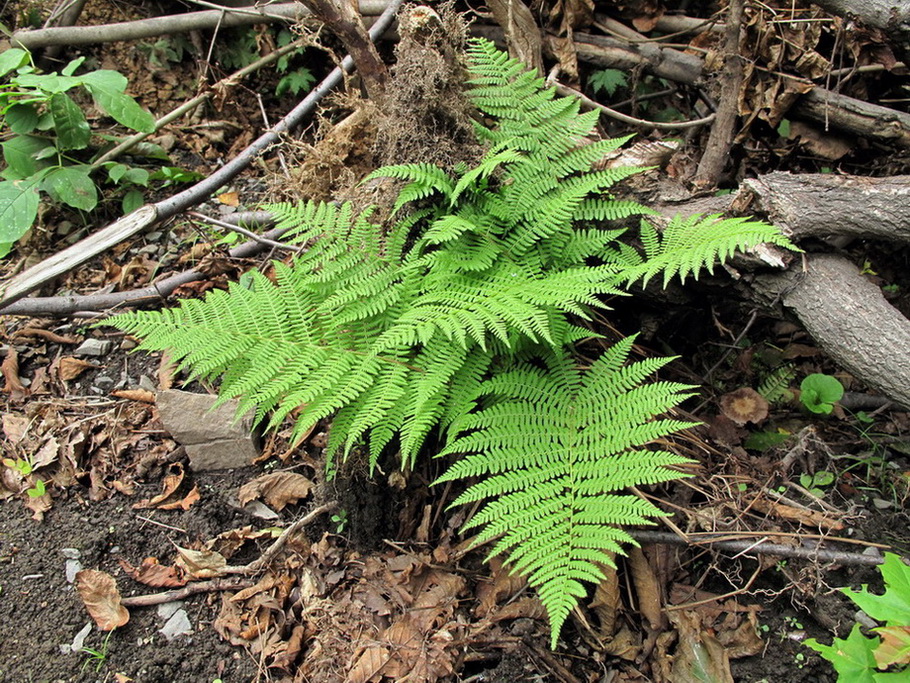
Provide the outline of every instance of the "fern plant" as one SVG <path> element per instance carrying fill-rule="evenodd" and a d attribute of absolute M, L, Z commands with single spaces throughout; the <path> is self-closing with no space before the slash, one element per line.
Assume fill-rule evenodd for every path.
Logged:
<path fill-rule="evenodd" d="M 390 219 L 381 225 L 370 209 L 312 203 L 269 206 L 295 241 L 311 245 L 289 265 L 276 263 L 274 281 L 257 274 L 248 288 L 236 285 L 168 311 L 124 313 L 113 318 L 113 325 L 143 338 L 141 348 L 167 351 L 196 377 L 221 377 L 221 399 L 240 398 L 240 412 L 255 408 L 257 418 L 273 428 L 294 414 L 296 440 L 317 420 L 333 416 L 327 457 L 345 456 L 358 442 L 368 442 L 371 467 L 386 447 L 396 442 L 404 469 L 410 468 L 432 431 L 443 441 L 442 455 L 463 456 L 440 480 L 478 479 L 455 504 L 491 499 L 468 526 L 482 528 L 477 544 L 502 536 L 492 553 L 504 553 L 537 589 L 550 617 L 554 645 L 565 616 L 585 590 L 582 582 L 599 580 L 599 565 L 631 538 L 620 529 L 661 514 L 653 505 L 621 491 L 627 486 L 678 478 L 680 458 L 645 445 L 685 426 L 676 420 L 654 419 L 690 394 L 689 386 L 644 381 L 669 359 L 627 363 L 632 339 L 620 341 L 584 372 L 570 360 L 573 343 L 595 335 L 573 322 L 637 279 L 694 275 L 736 249 L 767 242 L 791 246 L 773 226 L 741 219 L 699 218 L 672 221 L 661 235 L 645 223 L 640 251 L 618 240 L 623 230 L 606 230 L 597 223 L 653 213 L 635 202 L 617 201 L 606 193 L 612 185 L 641 168 L 595 169 L 596 162 L 627 139 L 591 141 L 597 113 L 580 113 L 577 100 L 558 97 L 521 64 L 478 39 L 469 48 L 470 96 L 482 113 L 497 120 L 494 126 L 475 125 L 488 150 L 476 166 L 448 171 L 426 164 L 390 166 L 371 174 L 404 181 Z"/>

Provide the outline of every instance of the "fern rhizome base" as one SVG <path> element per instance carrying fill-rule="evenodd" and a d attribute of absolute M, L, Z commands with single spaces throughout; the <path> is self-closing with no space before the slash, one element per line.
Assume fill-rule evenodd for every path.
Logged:
<path fill-rule="evenodd" d="M 252 280 L 160 312 L 132 312 L 114 317 L 112 324 L 143 339 L 141 349 L 168 350 L 193 377 L 221 377 L 221 399 L 236 398 L 270 429 L 294 420 L 293 437 L 300 440 L 317 420 L 333 418 L 327 453 L 330 463 L 365 442 L 372 466 L 387 448 L 398 452 L 402 469 L 411 469 L 431 433 L 444 443 L 438 455 L 453 463 L 439 481 L 464 481 L 468 487 L 453 505 L 480 504 L 464 530 L 479 529 L 474 545 L 494 542 L 489 556 L 501 555 L 534 586 L 549 615 L 554 648 L 567 615 L 625 543 L 634 543 L 624 526 L 646 524 L 663 513 L 651 503 L 627 492 L 630 487 L 678 478 L 684 458 L 650 445 L 688 424 L 661 416 L 693 393 L 690 386 L 651 379 L 668 358 L 629 362 L 633 338 L 618 341 L 586 368 L 572 355 L 575 343 L 598 335 L 581 325 L 606 296 L 622 294 L 632 282 L 694 275 L 737 250 L 765 242 L 792 246 L 773 226 L 741 218 L 697 217 L 671 221 L 662 233 L 642 220 L 637 249 L 603 224 L 654 213 L 636 202 L 614 200 L 608 192 L 612 185 L 642 168 L 598 168 L 597 163 L 628 139 L 594 139 L 597 112 L 580 113 L 578 100 L 556 96 L 541 79 L 482 39 L 467 45 L 468 97 L 479 112 L 473 131 L 485 151 L 478 163 L 447 170 L 428 162 L 386 166 L 367 177 L 402 180 L 389 219 L 379 222 L 373 209 L 313 202 L 269 205 L 292 240 L 310 246 L 289 263 L 273 263 L 274 278 L 254 272 Z"/>

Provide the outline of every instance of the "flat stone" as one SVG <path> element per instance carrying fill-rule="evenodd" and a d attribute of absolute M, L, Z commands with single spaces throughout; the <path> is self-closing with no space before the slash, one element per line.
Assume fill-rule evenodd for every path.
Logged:
<path fill-rule="evenodd" d="M 193 629 L 187 613 L 184 609 L 178 609 L 167 621 L 159 631 L 169 642 L 180 635 L 192 635 Z"/>
<path fill-rule="evenodd" d="M 257 436 L 252 429 L 252 411 L 237 421 L 236 417 L 238 401 L 230 401 L 212 410 L 218 397 L 176 390 L 158 391 L 156 401 L 162 424 L 175 440 L 184 446 L 193 469 L 197 471 L 229 469 L 248 466 L 259 453 L 257 445 Z"/>
<path fill-rule="evenodd" d="M 103 356 L 110 352 L 113 346 L 113 341 L 94 338 L 87 338 L 73 353 L 77 356 L 87 356 L 98 357 Z"/>

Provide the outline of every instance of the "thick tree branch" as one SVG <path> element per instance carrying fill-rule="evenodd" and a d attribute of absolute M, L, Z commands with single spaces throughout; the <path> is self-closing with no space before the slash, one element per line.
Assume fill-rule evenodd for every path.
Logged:
<path fill-rule="evenodd" d="M 725 33 L 725 60 L 724 67 L 719 79 L 720 91 L 720 101 L 703 156 L 700 161 L 693 182 L 696 189 L 705 190 L 716 186 L 729 159 L 730 148 L 733 142 L 739 111 L 739 97 L 743 79 L 742 58 L 740 54 L 740 37 L 743 18 L 743 0 L 730 0 Z"/>
<path fill-rule="evenodd" d="M 910 3 L 897 0 L 813 0 L 814 3 L 831 13 L 841 16 L 852 16 L 858 18 L 863 24 L 883 30 L 893 39 L 903 43 L 906 48 L 910 39 Z"/>
<path fill-rule="evenodd" d="M 816 86 L 799 98 L 791 111 L 794 115 L 821 123 L 825 126 L 885 143 L 910 148 L 910 114 L 835 93 Z M 692 86 L 704 86 L 704 62 L 699 57 L 652 43 L 631 43 L 621 39 L 575 33 L 576 47 L 581 60 L 603 67 L 625 69 L 643 68 L 657 76 Z"/>
<path fill-rule="evenodd" d="M 220 10 L 210 10 L 96 26 L 58 27 L 34 30 L 19 30 L 13 33 L 10 42 L 30 50 L 57 45 L 84 45 L 120 41 L 131 41 L 198 30 L 212 29 L 216 27 L 233 27 L 282 21 L 291 22 L 310 16 L 310 12 L 299 2 L 285 2 L 271 5 L 253 5 L 241 8 Z M 360 0 L 360 11 L 364 16 L 380 15 L 389 5 L 388 0 Z"/>
<path fill-rule="evenodd" d="M 743 212 L 761 214 L 795 240 L 808 238 L 854 238 L 873 239 L 910 244 L 910 176 L 875 178 L 826 174 L 797 174 L 777 172 L 744 180 L 735 203 Z"/>
<path fill-rule="evenodd" d="M 388 78 L 388 72 L 358 13 L 352 0 L 301 0 L 302 3 L 340 39 L 352 59 L 370 98 L 375 102 L 381 102 Z"/>

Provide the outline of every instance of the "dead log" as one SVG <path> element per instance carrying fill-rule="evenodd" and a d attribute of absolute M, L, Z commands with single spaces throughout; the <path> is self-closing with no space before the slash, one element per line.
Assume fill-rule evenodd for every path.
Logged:
<path fill-rule="evenodd" d="M 61 26 L 34 30 L 22 29 L 15 31 L 10 38 L 11 44 L 33 51 L 44 47 L 64 45 L 84 45 L 118 41 L 130 41 L 220 27 L 234 27 L 277 22 L 293 22 L 312 15 L 300 2 L 286 2 L 276 4 L 258 5 L 225 10 L 208 10 L 111 24 L 90 26 Z M 387 0 L 361 0 L 359 8 L 363 15 L 380 15 L 389 4 Z"/>
<path fill-rule="evenodd" d="M 843 257 L 832 254 L 815 254 L 806 256 L 804 270 L 794 268 L 782 273 L 758 276 L 752 283 L 750 294 L 762 298 L 767 305 L 779 302 L 794 313 L 806 330 L 832 359 L 866 385 L 878 391 L 904 407 L 910 409 L 910 322 L 886 301 L 880 289 L 863 276 L 855 265 Z"/>
<path fill-rule="evenodd" d="M 779 227 L 791 238 L 798 241 L 810 237 L 824 239 L 838 237 L 861 238 L 910 243 L 910 176 L 875 178 L 826 174 L 793 174 L 782 172 L 777 172 L 744 181 L 734 204 L 748 213 L 760 214 Z"/>
<path fill-rule="evenodd" d="M 868 26 L 880 29 L 896 42 L 903 43 L 904 47 L 910 47 L 910 3 L 891 0 L 813 0 L 814 4 L 835 15 L 855 17 Z"/>

